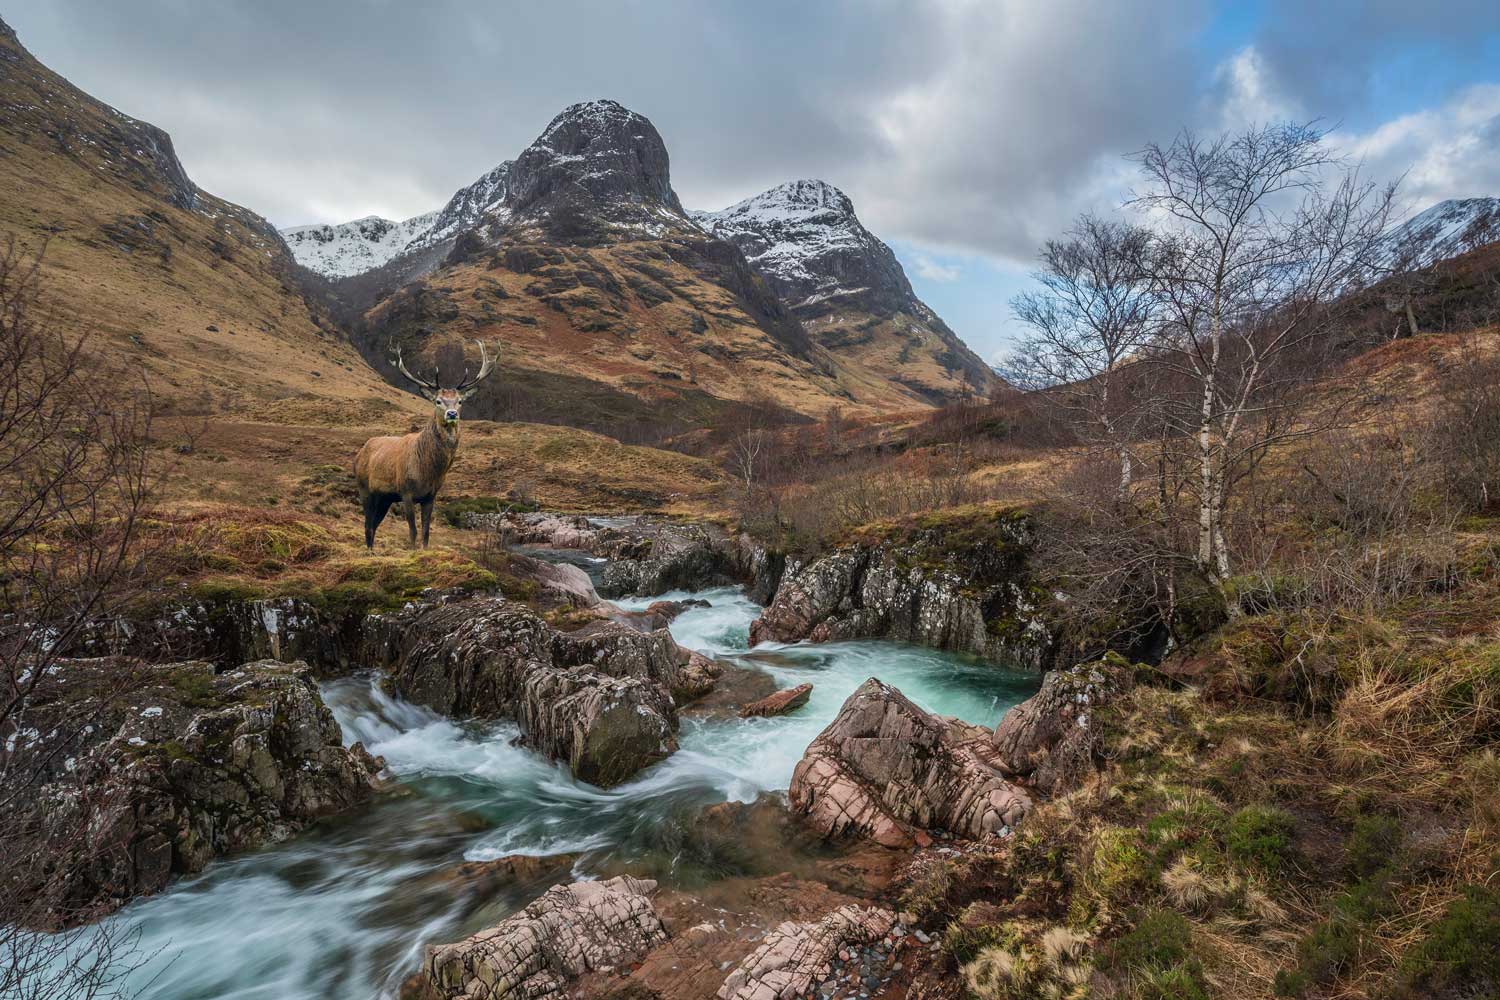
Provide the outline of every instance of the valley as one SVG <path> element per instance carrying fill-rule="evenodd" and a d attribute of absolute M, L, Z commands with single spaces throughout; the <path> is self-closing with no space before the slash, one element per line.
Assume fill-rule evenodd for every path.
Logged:
<path fill-rule="evenodd" d="M 1183 129 L 1069 176 L 1071 205 L 1131 182 L 1120 205 L 1049 226 L 992 365 L 917 294 L 929 269 L 971 291 L 977 269 L 909 255 L 946 246 L 947 209 L 920 220 L 900 123 L 942 111 L 893 83 L 888 112 L 811 134 L 790 104 L 737 124 L 766 142 L 784 123 L 807 159 L 728 169 L 690 106 L 663 99 L 657 122 L 613 99 L 555 100 L 531 141 L 454 135 L 497 165 L 417 215 L 283 226 L 200 188 L 167 132 L 116 109 L 42 64 L 0 20 L 0 858 L 0 997 L 22 1000 L 523 1000 L 1272 1000 L 1479 1000 L 1500 986 L 1500 198 L 1426 196 L 1413 213 L 1318 120 Z M 399 502 L 367 546 L 353 461 L 368 439 L 426 429 L 453 461 L 440 487 L 414 457 L 376 491 L 434 505 L 430 546 L 410 548 Z M 952 202 L 1020 240 L 1064 182 L 1018 214 L 983 213 L 974 135 L 954 133 L 973 161 L 947 168 Z M 823 172 L 845 145 L 893 176 Z M 699 38 L 732 71 L 745 48 Z M 462 100 L 520 104 L 521 86 Z"/>

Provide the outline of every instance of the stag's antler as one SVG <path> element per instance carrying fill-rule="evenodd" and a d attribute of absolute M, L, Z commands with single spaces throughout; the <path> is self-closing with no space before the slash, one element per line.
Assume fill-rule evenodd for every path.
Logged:
<path fill-rule="evenodd" d="M 457 388 L 460 393 L 464 393 L 489 375 L 494 366 L 494 360 L 488 356 L 483 342 L 476 339 L 481 355 L 481 367 L 478 373 L 473 379 L 469 379 L 467 365 L 465 368 L 464 375 Z"/>
<path fill-rule="evenodd" d="M 438 389 L 437 385 L 423 380 L 412 374 L 405 366 L 401 354 L 399 347 L 398 349 L 397 356 L 394 362 L 398 370 L 408 379 L 429 393 L 436 393 Z"/>

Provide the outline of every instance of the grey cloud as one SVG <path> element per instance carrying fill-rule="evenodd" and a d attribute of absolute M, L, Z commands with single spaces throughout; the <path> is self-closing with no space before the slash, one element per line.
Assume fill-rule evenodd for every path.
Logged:
<path fill-rule="evenodd" d="M 6 13 L 37 56 L 92 93 L 172 132 L 191 175 L 204 187 L 268 215 L 277 225 L 342 220 L 370 212 L 404 217 L 439 206 L 453 190 L 523 148 L 566 103 L 608 95 L 651 117 L 672 151 L 674 182 L 686 205 L 715 209 L 794 176 L 820 176 L 848 191 L 869 227 L 887 239 L 1023 264 L 1080 209 L 1118 206 L 1133 177 L 1123 154 L 1188 124 L 1215 128 L 1227 109 L 1261 107 L 1220 70 L 1235 52 L 1204 47 L 1212 15 L 1205 0 L 1028 3 L 968 0 L 699 3 L 692 0 L 478 4 L 453 0 L 433 3 L 139 0 L 51 0 Z M 1274 0 L 1250 37 L 1264 81 L 1282 104 L 1340 118 L 1372 99 L 1380 65 L 1408 37 L 1466 54 L 1497 16 L 1486 4 L 1460 0 L 1424 4 L 1421 11 L 1382 0 L 1362 14 Z M 1495 136 L 1454 112 L 1415 124 L 1380 147 L 1382 166 L 1459 128 L 1492 145 Z M 1483 158 L 1460 151 L 1423 171 L 1427 188 L 1492 181 Z"/>

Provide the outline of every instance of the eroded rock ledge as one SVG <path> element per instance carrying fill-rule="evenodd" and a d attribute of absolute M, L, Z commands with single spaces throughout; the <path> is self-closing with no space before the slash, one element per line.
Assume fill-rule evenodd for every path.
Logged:
<path fill-rule="evenodd" d="M 927 713 L 895 689 L 871 677 L 849 697 L 832 723 L 814 740 L 795 769 L 789 791 L 790 806 L 827 837 L 864 837 L 890 847 L 906 847 L 926 841 L 925 830 L 938 829 L 971 839 L 1005 832 L 1024 817 L 1031 807 L 1030 798 L 995 766 L 991 735 L 987 729 Z"/>
<path fill-rule="evenodd" d="M 650 896 L 657 883 L 622 875 L 602 882 L 580 882 L 552 888 L 521 911 L 495 926 L 456 943 L 428 948 L 424 964 L 424 994 L 446 1000 L 516 1000 L 565 995 L 567 983 L 586 973 L 606 971 L 641 960 L 651 948 L 666 940 L 667 934 Z"/>
<path fill-rule="evenodd" d="M 983 511 L 955 524 L 910 525 L 837 549 L 807 562 L 788 562 L 773 600 L 750 629 L 751 642 L 809 640 L 819 642 L 876 637 L 972 654 L 1003 664 L 1043 670 L 1050 661 L 1054 638 L 1041 612 L 1042 599 L 1029 577 L 1030 527 L 1025 517 L 1012 511 Z"/>
<path fill-rule="evenodd" d="M 200 871 L 213 858 L 289 838 L 315 819 L 337 813 L 368 799 L 381 764 L 358 744 L 345 749 L 339 727 L 304 665 L 261 660 L 218 675 L 207 662 L 146 665 L 115 658 L 63 662 L 38 693 L 38 720 L 54 712 L 60 720 L 99 690 L 123 689 L 130 693 L 86 730 L 83 742 L 52 748 L 45 737 L 11 739 L 17 754 L 51 755 L 53 771 L 36 793 L 58 843 L 67 842 L 59 867 L 43 873 L 36 892 L 48 900 L 51 925 L 63 926 L 101 917 L 136 896 L 160 891 L 175 875 Z M 84 841 L 66 834 L 83 823 L 90 833 Z"/>

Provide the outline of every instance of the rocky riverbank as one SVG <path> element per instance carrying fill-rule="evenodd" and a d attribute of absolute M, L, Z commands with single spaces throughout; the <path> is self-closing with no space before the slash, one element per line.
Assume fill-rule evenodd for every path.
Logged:
<path fill-rule="evenodd" d="M 19 774 L 33 768 L 42 780 L 30 795 L 52 832 L 53 860 L 34 872 L 49 926 L 66 926 L 98 918 L 137 896 L 161 891 L 175 875 L 201 871 L 211 859 L 289 838 L 313 820 L 347 810 L 369 799 L 382 764 L 357 744 L 347 748 L 305 665 L 258 661 L 219 674 L 204 661 L 153 665 L 112 658 L 61 662 L 35 693 L 39 719 L 52 719 L 56 726 L 8 735 L 5 746 L 6 770 Z M 103 689 L 126 692 L 100 709 L 89 701 Z M 78 713 L 90 719 L 80 738 L 65 736 Z"/>

